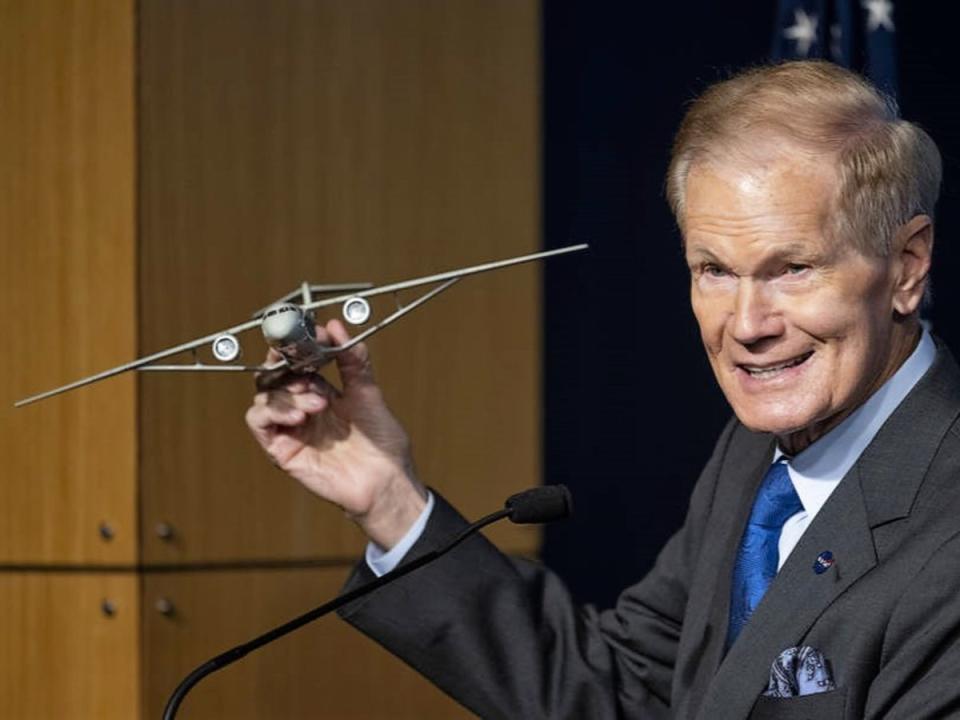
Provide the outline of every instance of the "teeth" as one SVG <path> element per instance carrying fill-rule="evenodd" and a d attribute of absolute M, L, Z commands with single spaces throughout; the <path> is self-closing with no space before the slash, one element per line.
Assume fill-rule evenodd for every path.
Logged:
<path fill-rule="evenodd" d="M 771 377 L 781 371 L 785 369 L 799 365 L 809 357 L 809 353 L 776 366 L 760 368 L 743 365 L 741 367 L 753 377 L 762 379 Z"/>

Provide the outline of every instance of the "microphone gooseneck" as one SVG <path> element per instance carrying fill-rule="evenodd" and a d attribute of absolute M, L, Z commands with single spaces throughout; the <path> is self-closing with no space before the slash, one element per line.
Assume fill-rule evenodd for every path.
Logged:
<path fill-rule="evenodd" d="M 572 497 L 565 485 L 551 485 L 529 489 L 508 498 L 504 508 L 475 521 L 442 546 L 408 562 L 364 585 L 346 593 L 244 643 L 215 656 L 193 670 L 183 679 L 170 696 L 164 709 L 163 720 L 174 720 L 177 710 L 189 691 L 205 677 L 234 663 L 253 651 L 280 638 L 321 617 L 441 557 L 483 528 L 506 517 L 517 524 L 540 523 L 569 518 L 572 514 Z"/>

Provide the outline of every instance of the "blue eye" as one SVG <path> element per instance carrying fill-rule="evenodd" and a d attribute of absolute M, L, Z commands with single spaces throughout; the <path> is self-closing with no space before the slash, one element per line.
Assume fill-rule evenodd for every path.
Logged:
<path fill-rule="evenodd" d="M 727 271 L 720 267 L 714 264 L 708 264 L 702 267 L 702 273 L 711 277 L 724 277 L 728 275 Z"/>
<path fill-rule="evenodd" d="M 788 264 L 784 269 L 783 274 L 790 275 L 797 275 L 809 269 L 809 265 L 797 264 Z"/>

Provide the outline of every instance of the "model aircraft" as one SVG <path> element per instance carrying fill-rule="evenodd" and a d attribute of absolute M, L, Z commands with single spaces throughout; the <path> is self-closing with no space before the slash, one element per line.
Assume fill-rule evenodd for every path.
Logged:
<path fill-rule="evenodd" d="M 380 286 L 365 284 L 313 285 L 304 282 L 301 287 L 254 314 L 253 319 L 237 325 L 149 355 L 62 386 L 17 401 L 14 406 L 19 407 L 130 371 L 253 372 L 274 372 L 284 370 L 296 372 L 313 372 L 329 362 L 338 354 L 363 341 L 440 294 L 464 277 L 511 266 L 587 249 L 589 245 L 579 244 L 548 251 L 516 257 Z M 343 318 L 352 325 L 366 325 L 373 314 L 367 298 L 430 285 L 436 286 L 405 305 L 398 302 L 398 309 L 373 324 L 342 345 L 323 345 L 315 337 L 315 310 L 340 304 Z M 280 353 L 283 359 L 275 363 L 255 365 L 234 364 L 242 355 L 242 347 L 237 335 L 259 327 L 266 342 Z M 160 364 L 159 361 L 184 353 L 192 353 L 192 361 L 178 364 Z M 202 361 L 197 353 L 207 346 L 216 364 Z M 314 300 L 315 295 L 331 295 L 335 296 Z"/>

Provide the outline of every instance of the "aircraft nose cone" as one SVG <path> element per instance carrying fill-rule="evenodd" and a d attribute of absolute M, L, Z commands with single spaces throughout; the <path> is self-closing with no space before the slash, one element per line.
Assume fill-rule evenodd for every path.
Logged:
<path fill-rule="evenodd" d="M 302 312 L 298 308 L 291 306 L 286 306 L 271 314 L 271 310 L 267 312 L 261 326 L 264 337 L 269 344 L 282 344 L 299 339 L 303 335 L 304 329 Z"/>

